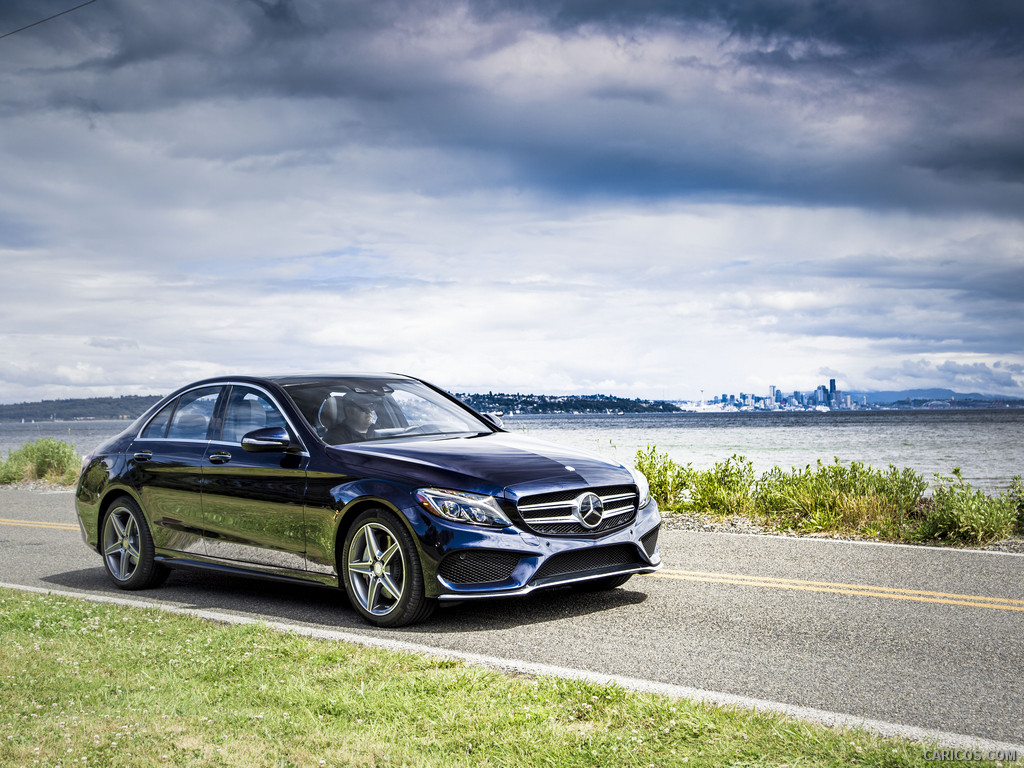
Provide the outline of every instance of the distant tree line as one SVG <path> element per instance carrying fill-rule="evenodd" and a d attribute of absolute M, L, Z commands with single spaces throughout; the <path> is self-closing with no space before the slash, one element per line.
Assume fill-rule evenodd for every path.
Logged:
<path fill-rule="evenodd" d="M 538 414 L 565 413 L 634 413 L 673 412 L 682 410 L 673 404 L 667 402 L 636 399 L 628 399 L 605 395 L 578 395 L 556 396 L 525 394 L 510 394 L 490 392 L 486 394 L 456 394 L 458 398 L 478 411 L 487 412 Z"/>
<path fill-rule="evenodd" d="M 39 421 L 52 420 L 67 421 L 89 419 L 104 420 L 133 419 L 138 417 L 163 396 L 156 395 L 142 396 L 134 395 L 128 395 L 117 397 L 110 397 L 45 400 L 40 402 L 13 404 L 0 404 L 0 421 Z"/>
<path fill-rule="evenodd" d="M 643 413 L 680 411 L 678 407 L 668 402 L 621 398 L 607 395 L 581 395 L 555 396 L 524 394 L 487 393 L 483 394 L 456 394 L 458 398 L 478 411 L 537 414 L 566 413 Z M 0 421 L 32 421 L 112 420 L 137 418 L 162 397 L 158 395 L 142 396 L 127 396 L 49 400 L 31 403 L 0 404 Z"/>

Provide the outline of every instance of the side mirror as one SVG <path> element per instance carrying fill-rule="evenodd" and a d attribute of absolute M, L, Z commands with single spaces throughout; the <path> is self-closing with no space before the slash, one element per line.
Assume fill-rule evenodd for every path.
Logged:
<path fill-rule="evenodd" d="M 244 435 L 241 441 L 242 448 L 249 452 L 280 452 L 287 451 L 292 444 L 291 437 L 286 429 L 282 427 L 268 427 L 252 431 Z"/>
<path fill-rule="evenodd" d="M 480 414 L 485 421 L 497 429 L 502 430 L 503 428 L 503 422 L 498 413 L 486 412 Z"/>

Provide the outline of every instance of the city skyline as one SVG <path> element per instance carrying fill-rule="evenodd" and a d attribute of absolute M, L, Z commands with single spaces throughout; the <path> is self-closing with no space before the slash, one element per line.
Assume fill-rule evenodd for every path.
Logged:
<path fill-rule="evenodd" d="M 101 0 L 0 39 L 0 268 L 0 402 L 151 393 L 224 372 L 395 371 L 423 377 L 449 391 L 604 392 L 651 399 L 691 399 L 724 391 L 765 392 L 774 382 L 802 392 L 834 377 L 852 391 L 935 387 L 1005 396 L 1024 395 L 1024 80 L 1024 6 L 991 1 L 814 4 L 793 0 L 751 4 L 552 2 L 264 0 L 217 6 L 191 0 Z M 10 0 L 0 7 L 0 36 L 70 8 L 58 0 Z"/>

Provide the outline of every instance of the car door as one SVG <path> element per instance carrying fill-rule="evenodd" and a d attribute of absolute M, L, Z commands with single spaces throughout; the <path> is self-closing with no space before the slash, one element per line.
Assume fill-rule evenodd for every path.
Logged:
<path fill-rule="evenodd" d="M 295 432 L 288 424 L 281 409 L 269 394 L 253 386 L 233 385 L 227 397 L 220 432 L 212 441 L 204 462 L 204 490 L 203 494 L 204 530 L 208 555 L 230 561 L 274 569 L 305 570 L 304 504 L 308 456 L 295 439 Z M 241 444 L 244 434 L 266 427 L 284 427 L 293 437 L 293 449 L 250 453 Z"/>
<path fill-rule="evenodd" d="M 129 481 L 137 491 L 143 509 L 149 517 L 154 545 L 159 549 L 195 554 L 204 554 L 202 498 L 203 469 L 218 399 L 225 387 L 209 386 L 187 391 L 169 403 L 150 419 L 128 450 Z"/>

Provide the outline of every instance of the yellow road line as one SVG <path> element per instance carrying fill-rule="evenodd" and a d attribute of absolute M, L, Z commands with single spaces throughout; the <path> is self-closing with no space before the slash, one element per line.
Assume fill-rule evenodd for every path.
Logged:
<path fill-rule="evenodd" d="M 822 582 L 732 574 L 676 570 L 669 569 L 658 572 L 654 576 L 671 579 L 795 590 L 874 597 L 889 599 L 948 604 L 1024 612 L 1024 601 L 984 596 L 966 595 L 854 584 Z"/>
<path fill-rule="evenodd" d="M 70 524 L 57 523 L 10 519 L 0 518 L 0 525 L 10 525 L 26 527 L 33 527 L 64 530 L 79 530 L 79 526 Z"/>

